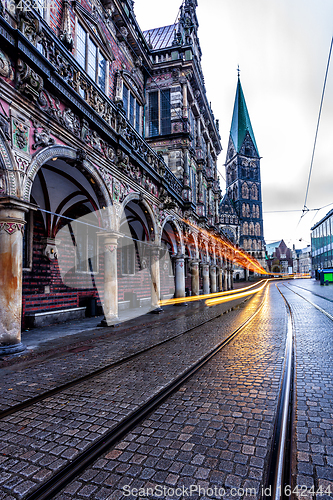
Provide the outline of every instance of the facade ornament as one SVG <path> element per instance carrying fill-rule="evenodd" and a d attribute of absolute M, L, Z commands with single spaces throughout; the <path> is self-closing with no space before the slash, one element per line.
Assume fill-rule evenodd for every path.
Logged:
<path fill-rule="evenodd" d="M 50 136 L 50 130 L 35 121 L 33 121 L 34 129 L 33 137 L 35 142 L 32 146 L 32 149 L 36 150 L 39 147 L 45 147 L 50 146 L 55 144 L 55 139 Z M 38 129 L 42 129 L 39 132 Z"/>
<path fill-rule="evenodd" d="M 19 119 L 14 117 L 12 119 L 12 138 L 13 146 L 27 153 L 29 149 L 29 127 Z"/>
<path fill-rule="evenodd" d="M 61 41 L 69 51 L 72 51 L 74 45 L 74 41 L 71 32 L 70 4 L 68 0 L 63 0 L 63 4 L 62 23 L 59 37 Z"/>
<path fill-rule="evenodd" d="M 36 102 L 39 97 L 40 93 L 43 88 L 43 78 L 34 71 L 23 61 L 19 59 L 17 62 L 17 86 L 19 91 L 26 96 Z"/>
<path fill-rule="evenodd" d="M 0 49 L 0 75 L 3 77 L 8 79 L 12 81 L 14 78 L 14 73 L 11 62 L 8 56 Z M 2 1 L 0 0 L 1 5 L 2 5 Z"/>
<path fill-rule="evenodd" d="M 13 234 L 17 231 L 21 231 L 23 234 L 24 230 L 25 222 L 23 221 L 19 221 L 13 220 L 12 222 L 6 221 L 1 221 L 0 219 L 0 232 L 4 231 L 11 235 L 12 234 Z"/>
<path fill-rule="evenodd" d="M 44 256 L 48 258 L 51 261 L 56 260 L 58 257 L 58 253 L 55 241 L 53 238 L 46 238 L 44 242 L 45 244 L 45 248 L 43 252 Z"/>

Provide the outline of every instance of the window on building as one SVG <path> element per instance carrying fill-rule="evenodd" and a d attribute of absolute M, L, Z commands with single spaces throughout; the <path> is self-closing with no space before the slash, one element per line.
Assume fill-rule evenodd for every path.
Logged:
<path fill-rule="evenodd" d="M 98 239 L 95 228 L 87 225 L 77 224 L 74 232 L 70 223 L 69 226 L 72 237 L 75 242 L 75 268 L 78 273 L 98 273 Z"/>
<path fill-rule="evenodd" d="M 91 37 L 87 30 L 78 22 L 77 24 L 76 41 L 76 58 L 78 63 L 97 84 L 103 92 L 106 92 L 107 76 L 107 61 L 100 49 Z"/>
<path fill-rule="evenodd" d="M 191 170 L 191 179 L 192 197 L 192 202 L 195 203 L 196 203 L 197 199 L 196 180 L 196 174 L 192 168 Z"/>
<path fill-rule="evenodd" d="M 126 116 L 130 122 L 132 126 L 136 129 L 138 133 L 141 133 L 141 108 L 140 104 L 136 98 L 124 83 L 123 85 L 123 96 L 122 100 L 123 102 L 123 106 Z"/>
<path fill-rule="evenodd" d="M 126 238 L 123 238 L 121 246 L 121 265 L 122 275 L 135 275 L 135 263 L 136 251 L 135 246 L 132 241 Z"/>
<path fill-rule="evenodd" d="M 170 95 L 170 91 L 168 88 L 167 90 L 150 92 L 149 97 L 149 136 L 154 137 L 152 136 L 171 134 L 171 116 Z"/>

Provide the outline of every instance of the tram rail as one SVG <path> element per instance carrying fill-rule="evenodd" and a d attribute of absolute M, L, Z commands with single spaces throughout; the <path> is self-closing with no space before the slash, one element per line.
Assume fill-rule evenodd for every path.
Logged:
<path fill-rule="evenodd" d="M 68 464 L 50 479 L 26 497 L 26 500 L 45 500 L 51 498 L 60 491 L 90 464 L 94 461 L 132 429 L 141 421 L 152 412 L 173 393 L 177 390 L 197 372 L 201 368 L 206 364 L 219 352 L 226 346 L 254 319 L 261 310 L 265 302 L 267 291 L 267 287 L 264 292 L 264 296 L 254 313 L 226 338 L 194 364 L 187 369 L 161 390 L 133 412 L 112 429 L 96 441 L 84 452 Z"/>
<path fill-rule="evenodd" d="M 0 419 L 14 414 L 35 404 L 75 386 L 92 379 L 106 372 L 122 365 L 137 358 L 142 355 L 160 346 L 168 343 L 175 339 L 196 329 L 216 319 L 216 316 L 204 321 L 195 326 L 153 344 L 136 352 L 104 366 L 85 375 L 46 391 L 22 402 L 15 404 L 8 408 L 0 411 Z M 233 297 L 239 290 L 229 290 L 231 291 L 213 294 L 210 296 L 217 297 L 219 296 L 224 298 L 224 300 L 235 301 L 239 299 L 238 296 L 234 298 Z M 252 289 L 250 293 L 253 294 L 257 292 L 257 290 L 252 288 L 258 284 L 255 284 L 245 288 L 247 289 Z M 244 301 L 245 301 L 249 298 L 248 291 L 245 292 Z M 206 300 L 208 296 L 204 296 L 201 300 Z M 234 307 L 231 303 L 230 308 Z"/>

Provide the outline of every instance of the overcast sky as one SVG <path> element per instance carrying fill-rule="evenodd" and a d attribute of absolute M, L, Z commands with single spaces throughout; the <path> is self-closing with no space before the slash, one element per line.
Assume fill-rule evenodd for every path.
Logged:
<path fill-rule="evenodd" d="M 229 135 L 237 81 L 237 65 L 241 68 L 241 81 L 256 140 L 261 158 L 261 169 L 265 241 L 269 243 L 283 238 L 288 245 L 295 243 L 298 248 L 305 247 L 310 241 L 310 227 L 333 208 L 333 169 L 331 153 L 333 142 L 333 69 L 329 71 L 319 131 L 307 204 L 310 209 L 331 205 L 318 212 L 310 212 L 298 223 L 302 212 L 275 213 L 271 214 L 266 212 L 285 210 L 299 210 L 303 208 L 322 91 L 331 40 L 333 33 L 333 0 L 198 0 L 199 39 L 202 51 L 202 63 L 208 99 L 211 103 L 215 118 L 219 119 L 221 139 L 223 149 L 218 161 L 218 169 L 225 176 L 224 164 Z M 174 23 L 182 0 L 135 0 L 134 10 L 141 29 L 146 30 Z M 221 178 L 221 187 L 225 193 L 225 182 Z"/>

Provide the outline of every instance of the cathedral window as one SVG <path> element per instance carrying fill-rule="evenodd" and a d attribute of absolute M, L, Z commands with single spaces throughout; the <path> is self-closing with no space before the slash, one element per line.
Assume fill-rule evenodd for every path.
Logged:
<path fill-rule="evenodd" d="M 251 189 L 251 199 L 256 200 L 258 199 L 258 189 L 256 185 L 257 184 L 252 184 Z"/>
<path fill-rule="evenodd" d="M 170 94 L 170 89 L 167 90 L 150 92 L 149 97 L 149 136 L 151 137 L 159 135 L 165 135 L 171 133 L 171 117 Z"/>
<path fill-rule="evenodd" d="M 260 228 L 260 224 L 258 223 L 256 223 L 255 228 L 255 234 L 256 236 L 260 236 L 261 231 Z"/>
<path fill-rule="evenodd" d="M 251 250 L 252 248 L 252 239 L 249 239 L 248 242 L 248 250 Z"/>
<path fill-rule="evenodd" d="M 77 23 L 76 38 L 76 59 L 79 64 L 99 87 L 104 92 L 106 92 L 107 86 L 107 74 L 108 62 L 98 46 L 92 38 L 90 34 L 83 26 L 80 22 Z"/>
<path fill-rule="evenodd" d="M 248 235 L 249 233 L 248 224 L 249 223 L 245 222 L 243 224 L 243 235 Z"/>
<path fill-rule="evenodd" d="M 253 205 L 252 208 L 252 218 L 256 218 L 257 216 L 257 214 L 256 205 Z"/>
<path fill-rule="evenodd" d="M 256 207 L 256 217 L 259 218 L 260 218 L 260 212 L 258 204 Z"/>
<path fill-rule="evenodd" d="M 252 250 L 255 250 L 256 252 L 257 248 L 257 244 L 256 240 L 253 240 L 252 245 Z"/>
<path fill-rule="evenodd" d="M 254 226 L 253 222 L 250 222 L 249 227 L 249 234 L 252 236 L 254 236 Z"/>
<path fill-rule="evenodd" d="M 247 199 L 249 198 L 249 190 L 246 182 L 244 182 L 242 186 L 242 198 Z"/>
<path fill-rule="evenodd" d="M 242 217 L 246 217 L 246 206 L 244 202 L 242 205 Z"/>

